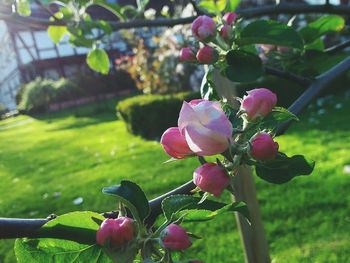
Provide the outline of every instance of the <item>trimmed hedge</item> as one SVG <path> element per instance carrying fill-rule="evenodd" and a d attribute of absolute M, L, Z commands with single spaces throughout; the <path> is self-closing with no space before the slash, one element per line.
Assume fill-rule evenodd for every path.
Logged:
<path fill-rule="evenodd" d="M 116 107 L 118 116 L 122 118 L 125 121 L 128 131 L 136 135 L 139 135 L 148 139 L 159 139 L 163 133 L 167 128 L 177 126 L 177 122 L 179 114 L 183 101 L 189 101 L 193 99 L 200 98 L 200 94 L 196 93 L 185 92 L 172 95 L 141 95 L 126 99 L 118 103 Z"/>

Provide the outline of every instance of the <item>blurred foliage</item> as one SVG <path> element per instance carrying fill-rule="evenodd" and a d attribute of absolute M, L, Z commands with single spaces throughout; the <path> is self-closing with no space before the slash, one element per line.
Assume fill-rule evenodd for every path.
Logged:
<path fill-rule="evenodd" d="M 195 69 L 195 66 L 186 64 L 179 63 L 178 58 L 178 53 L 182 42 L 177 39 L 177 35 L 173 33 L 173 29 L 166 29 L 153 36 L 151 43 L 145 43 L 145 40 L 135 34 L 124 35 L 128 40 L 129 43 L 136 43 L 136 44 L 133 50 L 133 55 L 124 56 L 116 60 L 116 67 L 127 71 L 135 82 L 138 89 L 146 94 L 165 93 L 172 93 L 190 89 L 189 79 L 191 74 Z"/>
<path fill-rule="evenodd" d="M 23 92 L 21 96 L 21 100 L 18 106 L 18 110 L 29 112 L 37 112 L 46 110 L 49 104 L 55 101 L 57 97 L 59 97 L 61 92 L 62 93 L 68 90 L 75 89 L 74 84 L 69 80 L 61 79 L 57 81 L 52 80 L 48 79 L 36 78 L 35 80 L 24 85 Z"/>
<path fill-rule="evenodd" d="M 134 88 L 134 84 L 127 73 L 123 71 L 117 71 L 116 73 L 105 76 L 100 75 L 96 76 L 88 74 L 83 75 L 83 74 L 75 76 L 73 79 L 68 79 L 62 78 L 58 80 L 44 79 L 39 77 L 32 81 L 22 86 L 17 95 L 18 110 L 30 113 L 42 112 L 46 111 L 51 103 L 63 102 L 91 96 L 97 96 L 101 94 L 113 93 L 124 89 L 133 90 Z"/>

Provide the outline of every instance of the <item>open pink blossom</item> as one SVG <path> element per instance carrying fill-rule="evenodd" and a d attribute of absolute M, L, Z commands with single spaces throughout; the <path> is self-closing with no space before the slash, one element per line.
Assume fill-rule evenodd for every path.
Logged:
<path fill-rule="evenodd" d="M 259 89 L 255 89 L 248 91 L 247 90 L 248 95 L 244 96 L 242 101 L 241 108 L 243 110 L 246 112 L 248 121 L 249 120 L 253 120 L 259 117 L 264 117 L 270 113 L 275 106 L 277 102 L 277 98 L 275 94 L 269 90 L 265 88 L 257 88 Z"/>
<path fill-rule="evenodd" d="M 116 219 L 105 219 L 102 223 L 96 234 L 96 240 L 98 244 L 103 245 L 109 240 L 110 245 L 117 248 L 122 246 L 126 243 L 134 238 L 134 233 L 135 229 L 134 222 L 131 218 L 125 217 L 120 217 Z"/>
<path fill-rule="evenodd" d="M 198 17 L 193 21 L 191 28 L 193 36 L 199 40 L 199 41 L 208 42 L 213 38 L 215 37 L 216 33 L 216 25 L 213 19 L 207 16 L 203 15 Z"/>
<path fill-rule="evenodd" d="M 194 171 L 193 177 L 193 181 L 195 185 L 199 187 L 202 191 L 211 193 L 216 196 L 220 196 L 224 190 L 230 183 L 230 178 L 227 174 L 224 168 L 215 163 L 205 163 Z"/>
<path fill-rule="evenodd" d="M 172 250 L 179 251 L 184 250 L 190 247 L 191 243 L 190 238 L 185 229 L 178 225 L 174 224 L 170 224 L 162 231 L 160 235 L 162 248 L 163 247 Z"/>
<path fill-rule="evenodd" d="M 167 154 L 174 158 L 178 159 L 182 159 L 189 156 L 194 155 L 194 154 L 189 147 L 186 141 L 184 136 L 181 133 L 178 127 L 171 127 L 164 132 L 161 138 L 160 142 L 162 145 Z"/>
<path fill-rule="evenodd" d="M 271 160 L 275 158 L 278 152 L 279 146 L 277 142 L 273 141 L 273 139 L 270 134 L 262 132 L 256 135 L 252 138 L 250 142 L 251 144 L 251 149 L 250 154 L 254 159 L 259 160 Z"/>
<path fill-rule="evenodd" d="M 200 156 L 208 156 L 218 154 L 224 152 L 229 147 L 232 134 L 232 125 L 222 109 L 220 103 L 201 99 L 197 99 L 190 102 L 183 102 L 178 121 L 178 126 L 182 135 L 184 135 L 190 149 L 196 154 Z"/>

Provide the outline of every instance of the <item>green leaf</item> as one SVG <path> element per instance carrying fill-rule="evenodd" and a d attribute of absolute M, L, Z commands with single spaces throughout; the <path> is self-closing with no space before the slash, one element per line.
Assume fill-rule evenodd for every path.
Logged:
<path fill-rule="evenodd" d="M 214 82 L 212 81 L 211 76 L 211 72 L 212 71 L 208 70 L 203 77 L 200 89 L 201 96 L 203 99 L 210 100 L 219 100 L 219 97 L 216 91 Z"/>
<path fill-rule="evenodd" d="M 221 214 L 225 212 L 232 212 L 234 211 L 239 212 L 249 220 L 249 216 L 248 211 L 245 204 L 237 202 L 231 204 L 227 204 L 206 199 L 205 201 L 199 204 L 198 203 L 201 199 L 201 198 L 188 195 L 174 195 L 164 199 L 162 202 L 162 209 L 165 216 L 167 220 L 174 220 L 178 218 L 183 216 L 185 221 L 205 221 L 213 219 L 216 215 Z"/>
<path fill-rule="evenodd" d="M 48 29 L 48 34 L 51 40 L 56 44 L 58 44 L 64 36 L 68 31 L 66 26 L 49 26 Z"/>
<path fill-rule="evenodd" d="M 226 0 L 226 6 L 224 11 L 227 12 L 231 12 L 235 11 L 239 4 L 240 4 L 240 0 Z"/>
<path fill-rule="evenodd" d="M 217 5 L 216 5 L 215 1 L 211 0 L 203 0 L 197 5 L 200 7 L 206 10 L 207 13 L 216 13 L 221 12 L 218 9 Z"/>
<path fill-rule="evenodd" d="M 16 0 L 17 13 L 22 16 L 30 16 L 31 14 L 30 1 L 28 0 Z"/>
<path fill-rule="evenodd" d="M 96 232 L 99 226 L 97 222 L 101 222 L 104 218 L 99 214 L 91 212 L 74 212 L 62 215 L 53 220 L 50 221 L 42 227 L 38 235 L 39 238 L 29 238 L 17 239 L 15 245 L 15 251 L 18 263 L 37 262 L 35 263 L 66 262 L 96 262 L 107 263 L 111 262 L 107 255 L 102 251 L 102 247 L 96 244 L 95 245 L 96 236 Z"/>
<path fill-rule="evenodd" d="M 302 49 L 304 45 L 303 41 L 300 35 L 291 27 L 285 24 L 278 22 L 270 20 L 259 20 L 251 23 L 244 28 L 241 33 L 238 42 L 239 45 L 256 44 L 270 44 L 274 45 L 290 47 L 300 49 Z"/>
<path fill-rule="evenodd" d="M 149 0 L 137 0 L 136 3 L 137 3 L 137 7 L 139 11 L 143 11 L 148 3 L 149 3 Z"/>
<path fill-rule="evenodd" d="M 227 2 L 226 4 L 226 0 L 216 0 L 216 3 L 217 9 L 219 12 L 223 12 L 225 10 Z"/>
<path fill-rule="evenodd" d="M 94 244 L 95 242 L 96 231 L 104 219 L 104 217 L 99 214 L 93 212 L 87 211 L 81 212 L 73 212 L 62 215 L 50 221 L 43 226 L 39 231 L 38 237 L 52 237 L 60 239 L 64 239 L 76 241 L 82 243 L 90 244 Z"/>
<path fill-rule="evenodd" d="M 260 129 L 274 130 L 277 126 L 284 122 L 293 120 L 298 121 L 299 121 L 298 117 L 291 112 L 286 109 L 282 107 L 275 107 L 270 114 L 269 114 L 261 121 L 260 125 Z"/>
<path fill-rule="evenodd" d="M 185 223 L 186 222 L 199 222 L 208 221 L 213 219 L 217 216 L 228 212 L 238 212 L 242 214 L 243 216 L 249 220 L 249 214 L 247 206 L 242 202 L 234 202 L 214 211 L 207 210 L 203 209 L 187 209 L 180 211 L 176 213 L 176 217 L 180 218 L 180 217 L 184 218 Z"/>
<path fill-rule="evenodd" d="M 312 50 L 323 51 L 324 49 L 324 43 L 322 39 L 319 38 L 314 41 L 305 45 L 305 49 L 308 50 Z"/>
<path fill-rule="evenodd" d="M 263 73 L 262 62 L 260 58 L 256 55 L 242 50 L 230 50 L 226 56 L 226 60 L 228 65 L 224 71 L 227 78 L 234 82 L 247 82 L 254 81 L 260 77 Z"/>
<path fill-rule="evenodd" d="M 110 65 L 110 62 L 107 54 L 103 49 L 95 48 L 96 49 L 92 49 L 87 55 L 87 63 L 91 69 L 103 74 L 108 74 Z"/>
<path fill-rule="evenodd" d="M 278 184 L 282 184 L 287 182 L 297 176 L 307 175 L 311 174 L 315 166 L 315 162 L 307 160 L 304 156 L 300 155 L 296 155 L 291 157 L 289 157 L 280 152 L 277 158 L 273 160 L 264 162 L 259 162 L 256 166 L 256 174 L 262 179 L 271 183 Z"/>
<path fill-rule="evenodd" d="M 150 212 L 150 208 L 148 200 L 145 195 L 141 188 L 136 184 L 130 181 L 122 180 L 120 185 L 117 185 L 103 188 L 103 193 L 115 196 L 123 202 L 129 208 L 135 219 L 139 218 L 142 222 L 148 216 Z"/>
<path fill-rule="evenodd" d="M 127 18 L 122 11 L 122 6 L 119 5 L 115 3 L 110 3 L 104 0 L 93 0 L 93 4 L 98 5 L 106 9 L 119 18 L 120 20 L 125 21 Z"/>
<path fill-rule="evenodd" d="M 323 16 L 307 25 L 299 31 L 300 35 L 304 38 L 305 43 L 311 43 L 323 35 L 328 33 L 331 32 L 337 32 L 341 31 L 344 27 L 345 25 L 345 21 L 343 17 L 336 15 L 326 15 L 328 16 Z"/>

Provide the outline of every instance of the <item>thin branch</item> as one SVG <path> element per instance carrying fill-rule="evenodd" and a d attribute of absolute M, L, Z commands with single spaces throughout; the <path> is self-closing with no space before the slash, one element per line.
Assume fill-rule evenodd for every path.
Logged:
<path fill-rule="evenodd" d="M 346 40 L 348 41 L 344 41 L 344 42 L 334 46 L 330 47 L 325 50 L 325 53 L 332 54 L 333 54 L 346 48 L 350 46 L 350 40 Z"/>
<path fill-rule="evenodd" d="M 350 56 L 327 71 L 320 75 L 315 78 L 315 79 L 308 89 L 289 107 L 289 111 L 290 111 L 296 115 L 300 115 L 301 112 L 309 105 L 311 101 L 318 97 L 321 91 L 322 91 L 333 81 L 345 73 L 350 70 Z M 283 134 L 288 128 L 292 122 L 288 122 L 283 125 L 281 125 L 277 131 L 277 135 Z"/>
<path fill-rule="evenodd" d="M 196 2 L 196 0 L 190 0 L 190 2 L 197 14 L 197 15 L 201 15 L 205 14 L 198 6 Z"/>
<path fill-rule="evenodd" d="M 326 13 L 344 15 L 350 15 L 350 6 L 328 5 L 318 5 L 296 4 L 292 4 L 282 3 L 284 4 L 257 7 L 244 9 L 238 9 L 237 12 L 241 17 L 248 18 L 261 17 L 259 16 L 282 14 L 320 13 Z M 144 27 L 171 27 L 176 25 L 189 24 L 198 16 L 189 16 L 191 17 L 179 18 L 172 18 L 168 19 L 164 18 L 159 18 L 152 20 L 147 20 L 141 19 L 124 22 L 109 21 L 111 27 L 115 30 Z M 23 17 L 16 14 L 8 14 L 8 10 L 1 11 L 0 7 L 0 20 L 6 20 L 10 22 L 15 22 L 38 28 L 44 28 L 50 25 L 64 25 L 64 21 L 49 21 L 45 19 L 34 17 Z"/>
<path fill-rule="evenodd" d="M 34 2 L 44 10 L 52 17 L 57 21 L 61 20 L 57 18 L 54 12 L 51 11 L 50 8 L 46 7 L 43 3 L 42 4 L 40 0 L 34 0 Z"/>
<path fill-rule="evenodd" d="M 309 86 L 312 80 L 308 78 L 307 78 L 284 71 L 275 68 L 269 67 L 264 67 L 264 70 L 266 74 L 272 75 L 289 80 L 291 80 L 301 85 L 302 86 Z"/>

